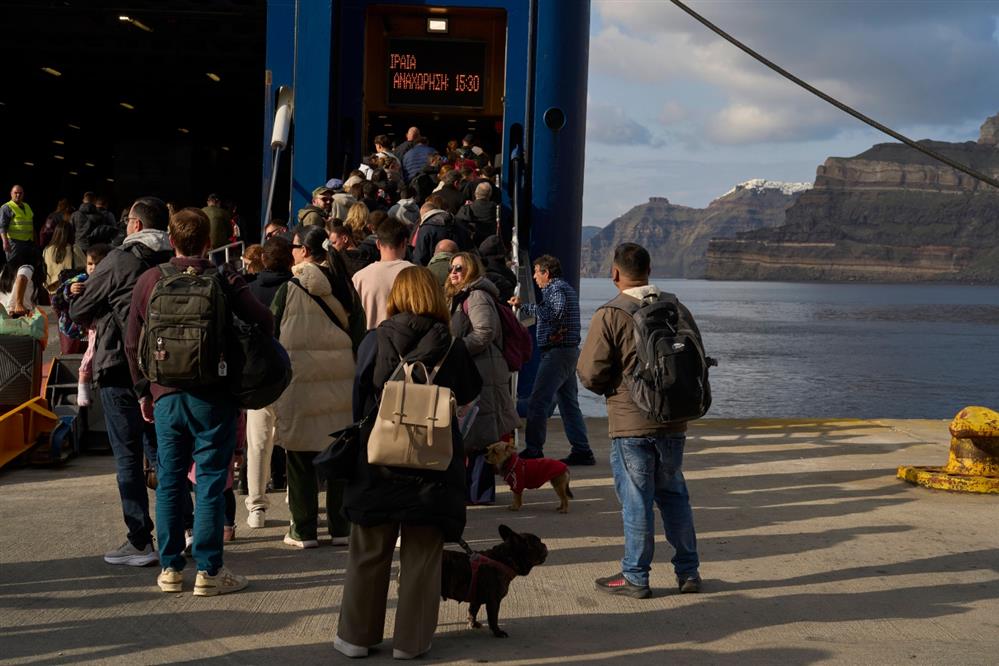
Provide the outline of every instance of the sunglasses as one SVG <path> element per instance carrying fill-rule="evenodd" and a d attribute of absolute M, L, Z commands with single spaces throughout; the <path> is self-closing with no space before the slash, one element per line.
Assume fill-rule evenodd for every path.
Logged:
<path fill-rule="evenodd" d="M 292 243 L 291 246 L 292 249 L 300 249 L 305 247 L 305 246 L 300 244 L 296 244 Z"/>
<path fill-rule="evenodd" d="M 454 265 L 449 268 L 449 273 L 459 273 L 463 272 L 464 268 L 462 265 Z"/>

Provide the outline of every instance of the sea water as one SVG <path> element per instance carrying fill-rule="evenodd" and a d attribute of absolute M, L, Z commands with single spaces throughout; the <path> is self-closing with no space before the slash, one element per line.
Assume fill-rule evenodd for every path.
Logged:
<path fill-rule="evenodd" d="M 999 287 L 926 284 L 901 285 L 654 280 L 661 289 L 674 292 L 692 312 L 701 331 L 707 353 L 718 360 L 720 366 L 710 369 L 714 400 L 708 417 L 729 418 L 795 417 L 918 418 L 951 418 L 966 405 L 983 405 L 999 411 Z M 594 310 L 618 293 L 610 279 L 582 278 L 580 300 L 584 339 Z M 580 387 L 581 408 L 589 416 L 605 416 L 604 400 Z"/>

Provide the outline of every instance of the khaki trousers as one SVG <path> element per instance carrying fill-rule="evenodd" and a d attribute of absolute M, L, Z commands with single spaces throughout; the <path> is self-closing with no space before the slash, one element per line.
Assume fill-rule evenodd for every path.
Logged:
<path fill-rule="evenodd" d="M 349 558 L 337 633 L 340 638 L 354 645 L 366 647 L 374 646 L 382 641 L 392 560 L 395 543 L 401 524 L 391 523 L 372 527 L 354 525 L 350 537 Z M 414 654 L 422 653 L 429 649 L 437 624 L 440 601 L 443 536 L 439 528 L 432 526 L 415 526 L 402 524 L 401 532 L 399 588 L 392 647 Z"/>
<path fill-rule="evenodd" d="M 246 429 L 247 442 L 246 461 L 246 476 L 248 494 L 244 502 L 248 511 L 259 509 L 265 510 L 270 506 L 266 491 L 267 483 L 270 477 L 270 466 L 275 440 L 275 413 L 270 407 L 257 410 L 247 410 Z"/>

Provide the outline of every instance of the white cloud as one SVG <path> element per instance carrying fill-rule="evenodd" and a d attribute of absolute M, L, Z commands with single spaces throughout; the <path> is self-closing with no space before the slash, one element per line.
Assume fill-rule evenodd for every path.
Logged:
<path fill-rule="evenodd" d="M 801 114 L 793 107 L 776 105 L 764 106 L 745 103 L 735 103 L 710 116 L 705 126 L 705 132 L 708 138 L 718 143 L 735 144 L 796 141 L 806 136 L 810 139 L 825 138 L 836 133 L 835 124 L 830 117 L 831 113 L 820 111 L 810 114 Z"/>
<path fill-rule="evenodd" d="M 679 103 L 675 101 L 670 101 L 665 103 L 658 117 L 658 121 L 663 125 L 668 126 L 686 120 L 688 115 L 687 110 Z"/>
<path fill-rule="evenodd" d="M 888 125 L 925 123 L 943 126 L 995 113 L 995 91 L 999 86 L 999 71 L 993 66 L 999 59 L 999 20 L 995 16 L 996 3 L 954 2 L 899 3 L 895 2 L 758 4 L 742 2 L 692 2 L 693 8 L 763 54 L 820 89 Z M 601 28 L 591 39 L 590 61 L 592 73 L 615 81 L 660 87 L 705 86 L 723 100 L 714 108 L 691 114 L 714 142 L 743 144 L 752 140 L 748 132 L 758 128 L 760 141 L 820 140 L 854 125 L 855 121 L 770 70 L 702 26 L 671 3 L 628 0 L 594 0 Z M 667 112 L 658 121 L 668 125 L 679 120 Z M 948 89 L 962 94 L 940 94 Z"/>
<path fill-rule="evenodd" d="M 625 113 L 620 107 L 599 103 L 592 103 L 588 104 L 587 117 L 587 140 L 595 142 L 616 145 L 656 145 L 661 142 L 652 134 L 648 128 L 629 117 Z"/>
<path fill-rule="evenodd" d="M 702 207 L 737 183 L 753 178 L 811 182 L 817 168 L 828 156 L 854 156 L 877 142 L 891 140 L 780 77 L 699 24 L 667 0 L 593 0 L 594 19 L 590 45 L 589 94 L 601 104 L 590 104 L 584 192 L 584 224 L 604 225 L 650 196 L 668 196 L 674 203 Z M 913 137 L 958 141 L 976 139 L 981 121 L 998 111 L 996 92 L 999 87 L 999 1 L 925 0 L 920 2 L 825 0 L 818 2 L 748 2 L 744 0 L 686 0 L 693 9 L 793 73 L 866 114 Z"/>

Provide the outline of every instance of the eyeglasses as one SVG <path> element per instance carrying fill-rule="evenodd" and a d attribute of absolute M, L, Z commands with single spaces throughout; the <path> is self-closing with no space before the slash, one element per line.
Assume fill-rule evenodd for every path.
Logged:
<path fill-rule="evenodd" d="M 305 246 L 300 244 L 296 244 L 292 243 L 291 246 L 292 249 L 300 249 L 305 247 Z"/>
<path fill-rule="evenodd" d="M 463 272 L 464 268 L 462 265 L 454 265 L 449 268 L 449 273 L 459 273 Z"/>
<path fill-rule="evenodd" d="M 141 219 L 137 217 L 133 216 L 130 216 L 126 218 L 126 222 L 141 221 Z"/>

